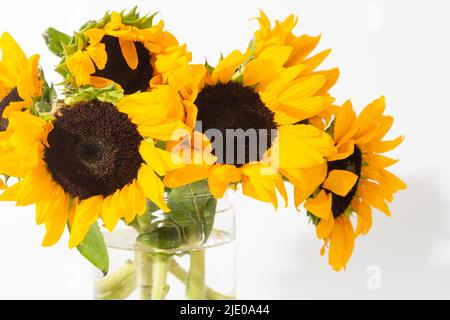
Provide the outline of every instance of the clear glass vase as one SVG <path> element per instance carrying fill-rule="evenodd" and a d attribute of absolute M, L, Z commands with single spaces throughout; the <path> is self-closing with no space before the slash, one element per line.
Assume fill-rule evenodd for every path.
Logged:
<path fill-rule="evenodd" d="M 133 223 L 135 228 L 125 225 L 111 233 L 104 233 L 110 259 L 110 267 L 107 276 L 96 270 L 94 278 L 94 298 L 102 300 L 160 300 L 164 299 L 177 300 L 224 300 L 235 299 L 236 289 L 235 260 L 235 222 L 234 211 L 226 196 L 222 199 L 213 201 L 213 207 L 209 195 L 195 195 L 197 196 L 177 198 L 176 209 L 169 214 L 154 210 L 148 217 L 141 217 Z M 193 216 L 185 211 L 191 207 L 195 208 L 197 216 Z"/>

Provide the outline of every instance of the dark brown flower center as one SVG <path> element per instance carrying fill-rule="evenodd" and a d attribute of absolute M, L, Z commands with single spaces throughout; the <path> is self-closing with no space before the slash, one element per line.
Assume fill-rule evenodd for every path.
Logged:
<path fill-rule="evenodd" d="M 49 147 L 45 149 L 44 159 L 53 179 L 71 196 L 85 199 L 97 195 L 109 196 L 134 180 L 143 161 L 139 152 L 139 146 L 142 140 L 135 125 L 131 122 L 126 114 L 118 111 L 114 105 L 95 100 L 88 102 L 83 102 L 63 109 L 53 122 L 54 127 L 48 136 Z"/>
<path fill-rule="evenodd" d="M 361 176 L 362 160 L 362 154 L 360 150 L 355 144 L 354 153 L 347 158 L 342 160 L 330 162 L 328 165 L 328 172 L 335 170 L 344 170 L 352 172 L 359 177 Z M 333 216 L 336 218 L 340 216 L 347 210 L 356 194 L 358 186 L 359 178 L 358 180 L 348 194 L 344 197 L 332 193 L 332 208 Z"/>
<path fill-rule="evenodd" d="M 24 100 L 19 96 L 17 89 L 16 87 L 9 92 L 9 94 L 4 97 L 0 102 L 0 132 L 5 131 L 8 125 L 8 120 L 2 117 L 3 112 L 8 105 L 13 102 L 19 102 Z"/>
<path fill-rule="evenodd" d="M 210 139 L 213 144 L 215 154 L 218 158 L 218 162 L 224 164 L 232 164 L 239 166 L 254 161 L 260 160 L 262 156 L 271 146 L 272 142 L 276 135 L 275 131 L 277 127 L 274 118 L 274 113 L 267 108 L 261 100 L 258 94 L 253 89 L 234 82 L 230 82 L 226 84 L 221 83 L 211 86 L 206 86 L 199 94 L 195 102 L 198 108 L 198 125 L 201 125 L 201 131 Z"/>
<path fill-rule="evenodd" d="M 151 57 L 149 52 L 142 43 L 138 42 L 134 43 L 136 47 L 138 58 L 138 67 L 134 70 L 129 67 L 122 53 L 118 38 L 111 36 L 104 36 L 101 42 L 105 44 L 107 55 L 107 62 L 105 67 L 102 71 L 97 69 L 94 75 L 112 80 L 121 85 L 125 94 L 131 94 L 139 91 L 144 92 L 149 88 L 149 83 L 153 75 L 153 69 L 150 61 Z"/>

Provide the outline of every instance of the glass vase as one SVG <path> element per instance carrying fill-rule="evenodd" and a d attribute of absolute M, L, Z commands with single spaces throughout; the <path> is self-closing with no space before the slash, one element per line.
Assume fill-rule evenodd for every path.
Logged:
<path fill-rule="evenodd" d="M 236 289 L 235 260 L 235 220 L 234 211 L 226 196 L 222 199 L 214 200 L 212 208 L 210 204 L 211 198 L 206 195 L 197 195 L 190 197 L 177 198 L 176 209 L 169 214 L 153 210 L 150 215 L 141 217 L 130 226 L 126 225 L 104 235 L 109 254 L 110 266 L 108 274 L 104 275 L 96 269 L 94 279 L 94 298 L 101 300 L 161 300 L 165 299 L 176 300 L 226 300 L 235 299 Z M 195 208 L 197 216 L 183 212 L 191 207 Z"/>

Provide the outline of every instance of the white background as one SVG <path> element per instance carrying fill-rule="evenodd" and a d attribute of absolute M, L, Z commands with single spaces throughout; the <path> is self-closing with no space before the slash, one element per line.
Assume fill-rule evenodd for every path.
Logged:
<path fill-rule="evenodd" d="M 321 245 L 304 215 L 291 208 L 275 213 L 271 207 L 236 195 L 233 201 L 237 211 L 238 241 L 238 297 L 255 299 L 354 298 L 450 298 L 450 269 L 449 162 L 448 125 L 450 57 L 450 2 L 445 0 L 389 0 L 217 1 L 91 1 L 32 1 L 2 1 L 0 8 L 0 31 L 9 31 L 22 46 L 28 55 L 38 52 L 49 80 L 57 82 L 61 79 L 51 71 L 58 60 L 47 51 L 40 35 L 50 25 L 70 34 L 88 19 L 101 17 L 106 9 L 124 9 L 139 3 L 141 12 L 160 10 L 168 28 L 193 52 L 195 62 L 217 61 L 222 51 L 225 55 L 235 48 L 244 49 L 258 23 L 248 20 L 258 15 L 258 8 L 262 9 L 273 19 L 282 19 L 292 12 L 301 16 L 297 31 L 314 35 L 322 33 L 320 49 L 334 48 L 324 67 L 340 66 L 341 79 L 332 92 L 340 104 L 350 97 L 359 110 L 381 94 L 386 94 L 389 113 L 396 117 L 392 137 L 405 133 L 407 140 L 394 154 L 402 160 L 393 170 L 408 183 L 409 189 L 397 195 L 392 207 L 392 219 L 375 212 L 374 227 L 370 234 L 358 239 L 353 256 L 346 272 L 335 273 L 328 267 L 326 259 L 318 255 Z M 0 206 L 0 298 L 91 298 L 92 268 L 75 251 L 67 248 L 67 235 L 53 248 L 40 248 L 44 228 L 35 226 L 33 208 L 17 208 L 3 202 Z"/>

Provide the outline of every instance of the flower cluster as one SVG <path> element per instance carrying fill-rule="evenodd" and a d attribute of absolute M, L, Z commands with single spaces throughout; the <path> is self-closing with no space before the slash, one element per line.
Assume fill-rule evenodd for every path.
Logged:
<path fill-rule="evenodd" d="M 386 101 L 382 96 L 356 115 L 350 100 L 339 107 L 329 92 L 338 79 L 339 69 L 320 70 L 320 66 L 331 50 L 313 53 L 321 38 L 294 34 L 297 18 L 293 15 L 273 24 L 262 11 L 258 19 L 259 27 L 245 51 L 236 50 L 225 56 L 215 65 L 191 63 L 191 53 L 165 27 L 163 21 L 155 22 L 155 15 L 142 16 L 134 9 L 126 12 L 108 12 L 101 20 L 88 22 L 71 36 L 50 28 L 44 34 L 49 50 L 62 59 L 56 69 L 63 77 L 61 84 L 62 97 L 45 80 L 36 54 L 28 58 L 8 33 L 1 35 L 0 88 L 0 173 L 5 177 L 0 183 L 3 190 L 0 200 L 13 201 L 19 206 L 36 205 L 36 223 L 45 225 L 46 231 L 43 246 L 49 246 L 58 242 L 67 225 L 70 233 L 69 247 L 78 247 L 99 219 L 110 232 L 121 221 L 130 224 L 150 210 L 171 211 L 166 198 L 175 190 L 204 180 L 213 198 L 222 198 L 228 189 L 239 190 L 246 196 L 278 206 L 279 197 L 288 202 L 288 185 L 292 185 L 295 208 L 303 207 L 315 226 L 318 238 L 324 241 L 322 255 L 328 247 L 330 265 L 336 270 L 344 269 L 352 254 L 356 237 L 367 233 L 371 228 L 373 207 L 390 216 L 386 202 L 392 202 L 394 193 L 407 186 L 386 169 L 398 161 L 382 155 L 398 146 L 404 139 L 383 140 L 393 123 L 393 118 L 384 114 Z"/>

